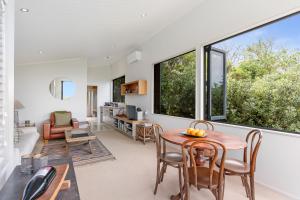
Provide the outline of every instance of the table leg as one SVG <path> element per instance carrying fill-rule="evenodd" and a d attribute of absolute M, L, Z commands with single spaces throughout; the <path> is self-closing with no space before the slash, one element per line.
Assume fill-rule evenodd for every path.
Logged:
<path fill-rule="evenodd" d="M 90 139 L 88 142 L 90 150 L 90 153 L 93 154 L 93 150 L 92 145 Z"/>
<path fill-rule="evenodd" d="M 68 155 L 69 153 L 69 145 L 70 144 L 66 143 L 66 151 Z"/>
<path fill-rule="evenodd" d="M 204 154 L 204 150 L 202 149 L 197 149 L 196 152 L 196 165 L 199 166 L 204 166 L 206 162 L 206 159 L 203 157 L 205 157 Z"/>
<path fill-rule="evenodd" d="M 143 130 L 144 135 L 143 139 L 144 137 L 144 144 L 146 144 L 146 127 L 144 127 L 144 132 Z"/>

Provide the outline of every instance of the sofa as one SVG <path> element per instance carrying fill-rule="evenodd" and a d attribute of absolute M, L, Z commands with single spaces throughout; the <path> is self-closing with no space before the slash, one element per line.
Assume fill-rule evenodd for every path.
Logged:
<path fill-rule="evenodd" d="M 50 120 L 47 121 L 43 123 L 43 136 L 44 140 L 59 139 L 64 138 L 65 136 L 65 130 L 70 130 L 75 128 L 79 128 L 79 123 L 77 119 L 73 118 L 72 117 L 72 113 L 68 111 L 55 111 L 50 114 Z"/>

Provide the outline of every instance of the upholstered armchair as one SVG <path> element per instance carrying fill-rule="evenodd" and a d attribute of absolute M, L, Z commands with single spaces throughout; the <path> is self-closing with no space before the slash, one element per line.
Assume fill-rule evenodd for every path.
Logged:
<path fill-rule="evenodd" d="M 65 138 L 65 130 L 70 130 L 74 128 L 79 128 L 79 123 L 77 119 L 73 118 L 71 112 L 65 111 L 54 111 L 56 112 L 52 112 L 50 116 L 50 120 L 47 121 L 43 123 L 43 136 L 44 140 L 55 139 Z"/>

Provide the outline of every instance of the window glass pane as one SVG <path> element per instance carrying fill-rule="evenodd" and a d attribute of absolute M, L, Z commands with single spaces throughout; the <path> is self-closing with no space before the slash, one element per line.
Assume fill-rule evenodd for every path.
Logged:
<path fill-rule="evenodd" d="M 209 46 L 212 48 L 220 49 L 226 52 L 226 114 L 228 123 L 267 128 L 300 133 L 300 127 L 300 36 L 300 14 L 298 13 L 258 28 L 238 35 Z M 219 75 L 214 71 L 222 71 L 218 68 L 220 60 L 215 59 L 214 62 L 210 63 L 211 67 L 213 84 L 221 80 Z M 212 102 L 211 112 L 220 112 L 217 102 Z"/>
<path fill-rule="evenodd" d="M 155 81 L 154 85 L 155 89 L 155 113 L 183 117 L 191 118 L 195 118 L 195 80 L 196 58 L 195 51 L 190 52 L 168 60 L 155 65 Z"/>
<path fill-rule="evenodd" d="M 210 77 L 211 97 L 211 115 L 214 116 L 222 116 L 225 114 L 224 111 L 224 60 L 224 54 L 220 52 L 212 50 L 210 54 L 211 58 L 210 59 Z"/>
<path fill-rule="evenodd" d="M 63 99 L 67 99 L 73 96 L 74 96 L 75 92 L 75 86 L 73 82 L 71 81 L 62 81 L 63 85 L 62 84 L 63 90 L 63 94 L 62 92 L 63 98 Z"/>

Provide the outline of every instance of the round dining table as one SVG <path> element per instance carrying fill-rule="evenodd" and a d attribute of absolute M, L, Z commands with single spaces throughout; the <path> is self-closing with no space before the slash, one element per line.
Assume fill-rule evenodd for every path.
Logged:
<path fill-rule="evenodd" d="M 213 140 L 222 144 L 226 147 L 227 150 L 235 150 L 244 149 L 247 145 L 247 143 L 243 140 L 238 137 L 230 135 L 228 135 L 218 131 L 206 130 L 205 129 L 205 134 L 206 132 L 207 136 L 200 139 L 205 140 L 209 140 L 207 139 Z M 169 142 L 177 145 L 181 145 L 186 141 L 192 139 L 198 139 L 195 137 L 189 136 L 182 134 L 187 130 L 185 129 L 172 129 L 174 130 L 169 130 L 162 133 L 161 136 L 163 139 Z"/>
<path fill-rule="evenodd" d="M 208 135 L 206 137 L 200 138 L 198 139 L 204 140 L 212 140 L 220 143 L 224 145 L 227 150 L 236 150 L 243 149 L 247 147 L 247 143 L 243 140 L 238 137 L 226 134 L 218 131 L 206 130 L 205 129 L 205 133 Z M 172 129 L 174 130 L 169 130 L 162 133 L 161 136 L 163 139 L 173 144 L 180 145 L 181 145 L 186 141 L 192 139 L 197 139 L 196 137 L 189 136 L 182 134 L 187 130 L 185 129 Z M 171 196 L 171 200 L 179 200 L 181 196 L 179 192 L 178 194 L 174 195 Z M 199 165 L 200 165 L 204 164 L 200 162 L 199 161 Z M 184 191 L 184 188 L 181 190 Z M 198 159 L 201 160 L 201 158 Z"/>

